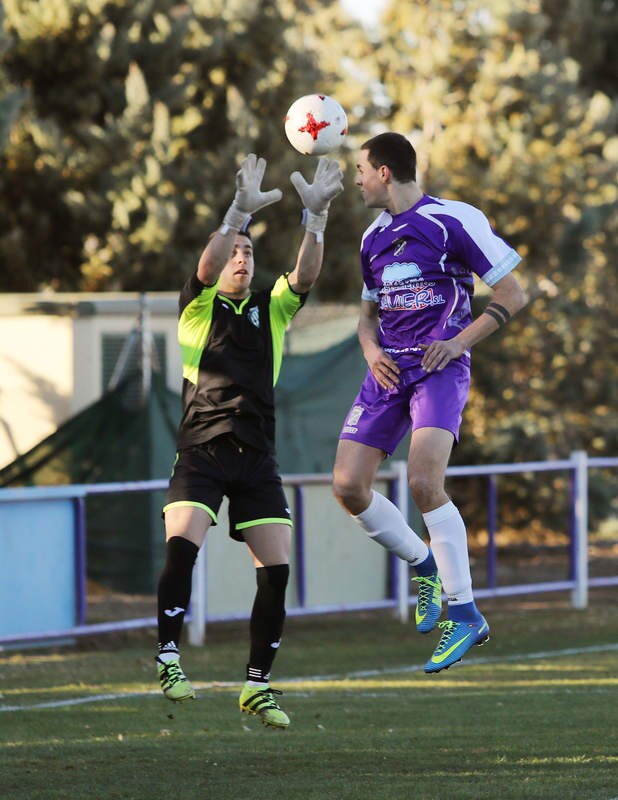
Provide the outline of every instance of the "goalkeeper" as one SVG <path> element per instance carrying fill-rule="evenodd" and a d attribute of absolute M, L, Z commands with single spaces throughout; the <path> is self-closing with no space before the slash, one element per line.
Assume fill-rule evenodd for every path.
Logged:
<path fill-rule="evenodd" d="M 281 640 L 285 616 L 285 593 L 288 580 L 292 524 L 275 457 L 274 387 L 281 367 L 284 332 L 319 276 L 323 259 L 323 238 L 330 201 L 343 190 L 342 174 L 336 161 L 320 159 L 311 185 L 296 171 L 290 178 L 303 204 L 305 232 L 293 270 L 279 277 L 269 289 L 251 291 L 254 268 L 253 246 L 248 226 L 253 213 L 281 199 L 281 190 L 261 191 L 266 161 L 250 153 L 236 175 L 236 195 L 218 230 L 212 235 L 199 260 L 196 272 L 191 275 L 180 292 L 178 334 L 183 360 L 183 413 L 177 436 L 177 454 L 163 511 L 166 531 L 166 560 L 158 583 L 158 627 L 159 649 L 156 659 L 162 691 L 169 700 L 180 701 L 195 697 L 195 691 L 181 669 L 179 647 L 184 617 L 190 598 L 193 565 L 209 529 L 216 521 L 223 495 L 229 498 L 230 537 L 246 544 L 256 569 L 257 589 L 250 619 L 250 645 L 245 682 L 238 701 L 242 711 L 260 716 L 264 725 L 287 728 L 289 719 L 276 700 L 277 690 L 270 688 L 270 670 Z"/>

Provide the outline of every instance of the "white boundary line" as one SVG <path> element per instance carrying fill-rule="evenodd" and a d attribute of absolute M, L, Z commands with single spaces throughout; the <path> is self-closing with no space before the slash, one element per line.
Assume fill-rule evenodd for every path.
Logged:
<path fill-rule="evenodd" d="M 551 651 L 541 651 L 525 654 L 509 655 L 491 658 L 467 658 L 465 664 L 471 666 L 536 660 L 546 658 L 556 658 L 567 656 L 618 651 L 618 643 L 603 644 L 579 648 L 569 648 Z M 156 695 L 160 695 L 160 689 L 139 692 L 111 693 L 63 700 L 43 702 L 25 706 L 15 705 L 0 705 L 0 712 L 13 712 L 68 707 L 91 703 L 129 699 Z M 354 680 L 392 674 L 415 673 L 423 670 L 423 665 L 417 664 L 407 666 L 324 675 L 317 675 L 276 680 L 278 685 L 291 685 L 308 682 L 316 683 L 337 680 Z M 239 686 L 241 681 L 234 682 L 214 682 L 194 684 L 197 689 L 218 688 L 229 688 Z"/>
<path fill-rule="evenodd" d="M 542 651 L 526 654 L 507 655 L 499 657 L 492 657 L 466 658 L 465 665 L 480 665 L 505 663 L 540 659 L 599 652 L 610 652 L 618 649 L 618 643 L 609 643 L 604 645 L 596 645 L 579 648 L 569 648 L 552 651 Z M 388 668 L 377 670 L 358 671 L 350 673 L 285 679 L 277 682 L 290 684 L 308 681 L 315 682 L 334 680 L 359 679 L 373 677 L 381 675 L 420 672 L 424 670 L 424 665 L 416 664 L 395 668 Z"/>

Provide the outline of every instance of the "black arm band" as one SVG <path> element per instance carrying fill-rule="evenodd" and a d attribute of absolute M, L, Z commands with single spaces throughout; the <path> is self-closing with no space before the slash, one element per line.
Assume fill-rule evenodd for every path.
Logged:
<path fill-rule="evenodd" d="M 505 324 L 505 320 L 494 310 L 489 306 L 484 309 L 482 313 L 486 314 L 490 316 L 497 322 L 500 327 Z"/>
<path fill-rule="evenodd" d="M 488 304 L 487 308 L 491 308 L 495 311 L 502 315 L 504 323 L 507 323 L 511 316 L 509 311 L 503 306 L 493 301 Z"/>

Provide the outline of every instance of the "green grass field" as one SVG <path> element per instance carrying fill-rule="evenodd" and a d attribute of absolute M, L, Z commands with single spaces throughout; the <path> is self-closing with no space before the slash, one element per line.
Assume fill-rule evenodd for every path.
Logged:
<path fill-rule="evenodd" d="M 146 800 L 225 800 L 287 798 L 294 800 L 520 800 L 524 798 L 603 800 L 618 798 L 618 608 L 614 591 L 593 590 L 587 611 L 572 610 L 566 595 L 529 599 L 505 599 L 481 603 L 492 627 L 492 641 L 470 653 L 465 663 L 435 676 L 425 676 L 421 668 L 437 640 L 437 632 L 422 637 L 386 612 L 289 619 L 272 684 L 285 691 L 281 703 L 292 719 L 291 729 L 280 733 L 251 723 L 237 711 L 237 698 L 247 653 L 246 623 L 212 625 L 206 648 L 185 648 L 182 666 L 199 688 L 197 701 L 175 705 L 164 699 L 156 686 L 151 631 L 84 641 L 73 647 L 0 653 L 0 794 L 4 800 L 52 800 L 56 798 Z"/>

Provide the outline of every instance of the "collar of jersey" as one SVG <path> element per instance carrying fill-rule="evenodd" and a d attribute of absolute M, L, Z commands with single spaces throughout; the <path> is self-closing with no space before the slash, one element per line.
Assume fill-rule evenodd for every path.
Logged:
<path fill-rule="evenodd" d="M 244 307 L 249 301 L 251 297 L 251 294 L 241 300 L 237 300 L 233 299 L 221 294 L 218 294 L 219 299 L 225 304 L 233 310 L 236 314 L 240 315 Z"/>

